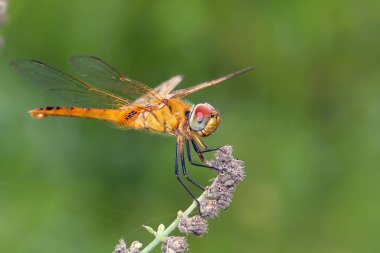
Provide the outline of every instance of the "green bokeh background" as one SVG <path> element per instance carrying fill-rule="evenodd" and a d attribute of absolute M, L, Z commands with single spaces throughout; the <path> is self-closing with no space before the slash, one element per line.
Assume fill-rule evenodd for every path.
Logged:
<path fill-rule="evenodd" d="M 252 65 L 256 66 L 254 71 L 188 97 L 194 103 L 206 101 L 218 108 L 222 116 L 221 128 L 205 141 L 211 146 L 230 144 L 234 146 L 234 155 L 246 162 L 247 177 L 238 189 L 231 207 L 210 223 L 209 233 L 202 238 L 188 238 L 192 252 L 380 252 L 380 169 L 380 34 L 379 1 L 173 1 L 83 1 L 22 0 L 9 2 L 8 20 L 1 32 L 7 43 L 0 53 L 0 252 L 111 252 L 118 239 L 123 237 L 129 242 L 139 240 L 146 244 L 153 237 L 141 228 L 142 224 L 155 227 L 161 223 L 166 224 L 175 217 L 177 211 L 188 206 L 192 201 L 173 176 L 175 138 L 141 132 L 119 130 L 102 122 L 79 119 L 51 118 L 40 121 L 32 119 L 26 112 L 34 107 L 62 105 L 39 87 L 25 82 L 10 69 L 9 60 L 16 58 L 38 59 L 69 72 L 67 60 L 72 55 L 93 55 L 103 58 L 131 77 L 153 86 L 176 74 L 185 74 L 183 88 Z M 190 174 L 204 185 L 214 174 L 191 166 Z"/>

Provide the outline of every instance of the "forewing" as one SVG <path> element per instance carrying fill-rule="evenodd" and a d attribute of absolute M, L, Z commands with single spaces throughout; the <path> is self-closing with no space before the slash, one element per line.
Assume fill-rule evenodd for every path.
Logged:
<path fill-rule="evenodd" d="M 192 87 L 178 90 L 171 93 L 170 97 L 175 98 L 182 98 L 200 90 L 213 86 L 222 82 L 229 79 L 242 74 L 253 69 L 253 67 L 249 67 L 238 71 L 219 78 L 206 82 L 196 85 Z"/>
<path fill-rule="evenodd" d="M 29 81 L 40 85 L 47 89 L 51 93 L 67 101 L 72 105 L 88 107 L 109 108 L 115 108 L 125 106 L 130 103 L 130 101 L 111 93 L 104 91 L 76 78 L 62 72 L 41 62 L 30 60 L 15 60 L 11 62 L 12 67 L 24 78 Z"/>
<path fill-rule="evenodd" d="M 76 71 L 83 79 L 92 84 L 100 86 L 105 87 L 106 90 L 121 96 L 125 97 L 130 100 L 133 101 L 139 98 L 144 97 L 148 100 L 162 100 L 162 98 L 156 91 L 152 89 L 148 86 L 138 81 L 132 79 L 128 77 L 122 75 L 113 67 L 99 58 L 91 56 L 78 56 L 70 58 L 70 64 L 74 71 Z"/>
<path fill-rule="evenodd" d="M 169 95 L 172 90 L 174 90 L 177 85 L 183 80 L 183 76 L 181 75 L 176 75 L 178 76 L 174 76 L 168 80 L 162 83 L 154 89 L 158 94 L 165 98 L 168 94 Z"/>
<path fill-rule="evenodd" d="M 174 76 L 168 80 L 162 83 L 158 86 L 154 88 L 154 91 L 158 93 L 162 98 L 169 98 L 168 96 L 173 89 L 183 80 L 183 76 L 181 75 L 176 75 L 178 76 Z M 145 104 L 149 103 L 149 97 L 143 96 L 136 100 L 135 103 L 140 104 Z"/>

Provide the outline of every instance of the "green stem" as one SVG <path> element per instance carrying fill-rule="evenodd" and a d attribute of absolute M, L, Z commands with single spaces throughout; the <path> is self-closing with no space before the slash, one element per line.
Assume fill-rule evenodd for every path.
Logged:
<path fill-rule="evenodd" d="M 179 221 L 180 218 L 178 216 L 164 231 L 161 235 L 155 236 L 157 237 L 140 252 L 142 253 L 146 253 L 150 252 L 167 237 L 177 228 Z M 184 211 L 183 215 L 188 216 L 193 212 L 196 207 L 197 209 L 197 204 L 194 200 L 193 203 Z M 202 201 L 206 194 L 205 192 L 197 199 L 200 203 Z"/>

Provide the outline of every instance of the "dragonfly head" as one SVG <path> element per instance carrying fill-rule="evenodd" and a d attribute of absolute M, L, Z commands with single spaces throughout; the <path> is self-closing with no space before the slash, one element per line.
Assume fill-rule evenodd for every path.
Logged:
<path fill-rule="evenodd" d="M 210 104 L 206 103 L 201 103 L 203 104 L 198 104 L 194 106 L 188 117 L 188 122 L 191 129 L 192 130 L 198 135 L 202 137 L 206 137 L 213 133 L 218 127 L 220 122 L 220 118 L 218 113 Z"/>

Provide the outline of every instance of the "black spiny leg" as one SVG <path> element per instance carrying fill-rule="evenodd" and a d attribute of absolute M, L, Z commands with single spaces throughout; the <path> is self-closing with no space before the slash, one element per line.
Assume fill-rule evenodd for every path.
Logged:
<path fill-rule="evenodd" d="M 211 166 L 209 166 L 205 164 L 196 163 L 192 161 L 192 159 L 190 147 L 189 141 L 186 137 L 185 142 L 186 142 L 187 156 L 189 161 L 192 165 L 197 166 L 208 168 L 216 171 L 220 171 L 218 169 Z M 191 139 L 195 152 L 197 153 L 203 163 L 205 160 L 201 152 L 199 152 L 199 148 L 198 147 L 194 141 L 195 140 Z"/>
<path fill-rule="evenodd" d="M 181 159 L 182 169 L 183 174 L 189 182 L 190 182 L 194 185 L 201 189 L 203 191 L 206 189 L 191 179 L 187 173 L 185 161 L 183 149 L 183 140 L 181 135 L 181 137 L 177 137 L 179 138 L 178 142 L 180 154 Z"/>
<path fill-rule="evenodd" d="M 202 162 L 206 161 L 205 160 L 202 154 L 202 153 L 199 148 L 197 144 L 193 138 L 191 138 L 191 141 L 194 149 L 197 154 Z"/>
<path fill-rule="evenodd" d="M 201 139 L 197 138 L 196 137 L 196 142 L 197 140 L 200 144 L 204 149 L 205 150 L 200 150 L 199 148 L 195 141 L 193 139 L 192 141 L 194 146 L 195 143 L 195 147 L 196 145 L 198 150 L 200 151 L 197 152 L 201 153 L 205 153 L 219 150 L 221 147 L 212 148 L 208 148 Z"/>
<path fill-rule="evenodd" d="M 178 181 L 183 187 L 191 196 L 197 204 L 199 212 L 200 212 L 200 204 L 199 202 L 194 195 L 187 187 L 183 182 L 179 176 L 178 159 L 178 158 L 180 151 L 180 145 L 178 145 L 182 142 L 180 140 L 181 136 L 178 136 L 177 139 L 176 147 L 175 164 L 175 175 Z M 182 151 L 181 158 L 182 156 L 183 158 L 183 153 Z M 182 158 L 181 159 L 182 162 Z"/>
<path fill-rule="evenodd" d="M 197 154 L 202 162 L 203 163 L 205 163 L 205 160 L 203 156 L 203 153 L 208 152 L 215 151 L 220 149 L 220 147 L 216 148 L 207 148 L 203 142 L 201 140 L 197 139 L 205 149 L 204 151 L 200 150 L 200 149 L 196 141 L 192 138 L 191 137 L 191 141 L 194 149 Z M 201 165 L 199 166 L 201 166 L 209 168 L 214 170 L 215 171 L 220 171 L 218 168 L 210 166 L 208 166 L 205 164 Z M 190 152 L 190 150 L 188 150 L 188 155 Z M 195 165 L 197 164 L 191 163 Z"/>

